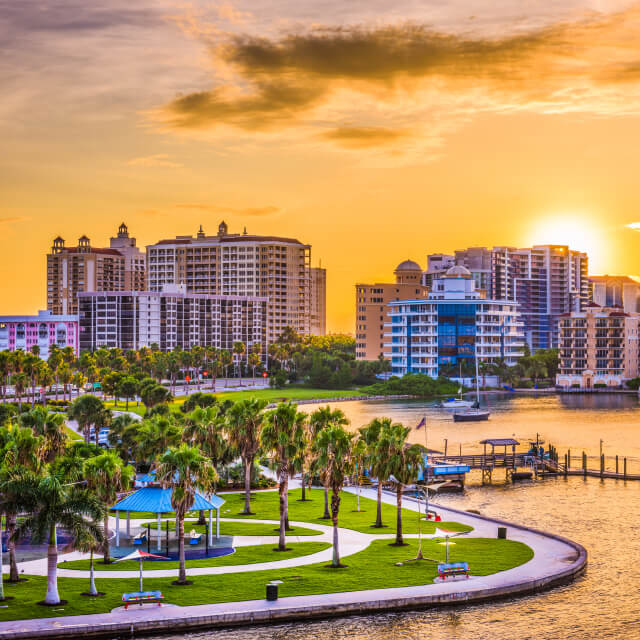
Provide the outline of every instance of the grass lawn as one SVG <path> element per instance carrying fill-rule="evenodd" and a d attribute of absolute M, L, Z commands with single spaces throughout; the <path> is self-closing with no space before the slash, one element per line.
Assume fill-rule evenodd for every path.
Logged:
<path fill-rule="evenodd" d="M 387 534 L 396 532 L 396 506 L 382 503 L 382 518 L 386 528 L 378 529 L 373 527 L 376 516 L 376 500 L 360 497 L 360 512 L 356 512 L 356 496 L 348 492 L 342 492 L 339 516 L 339 527 L 373 534 Z M 252 509 L 254 516 L 240 516 L 244 503 L 244 494 L 227 494 L 225 498 L 226 502 L 221 511 L 221 517 L 236 518 L 279 520 L 279 499 L 277 491 L 252 493 Z M 324 494 L 322 489 L 313 489 L 307 496 L 312 498 L 308 501 L 301 502 L 301 490 L 294 490 L 289 493 L 289 520 L 329 525 L 332 521 L 321 518 L 324 511 Z M 403 533 L 418 534 L 418 514 L 414 511 L 403 509 Z M 438 522 L 438 528 L 457 532 L 471 531 L 472 527 L 454 522 Z M 437 524 L 422 520 L 421 529 L 423 533 L 434 533 Z"/>
<path fill-rule="evenodd" d="M 253 523 L 249 521 L 245 522 L 228 522 L 220 521 L 220 535 L 233 536 L 277 536 L 279 527 L 275 524 Z M 310 536 L 321 535 L 323 532 L 301 527 L 293 527 L 287 533 L 287 535 L 298 536 Z M 204 534 L 206 530 L 205 525 L 198 525 L 193 521 L 185 520 L 185 535 L 187 536 L 193 528 L 196 532 Z M 149 522 L 151 530 L 157 529 L 157 522 Z M 174 532 L 174 526 L 175 521 L 171 521 L 170 528 L 170 532 Z M 163 530 L 166 525 L 162 524 Z"/>
<path fill-rule="evenodd" d="M 72 440 L 76 441 L 77 440 L 83 440 L 83 437 L 79 434 L 74 431 L 69 427 L 65 425 L 65 432 L 68 437 Z"/>
<path fill-rule="evenodd" d="M 236 548 L 235 553 L 226 556 L 188 561 L 186 563 L 187 568 L 215 566 L 227 566 L 267 562 L 271 562 L 313 554 L 330 547 L 331 543 L 321 542 L 305 542 L 288 544 L 290 551 L 280 552 L 274 550 L 275 544 L 245 546 Z M 95 571 L 139 571 L 139 561 L 129 561 L 104 565 L 100 559 L 94 563 Z M 144 564 L 144 572 L 148 571 L 172 569 L 178 569 L 179 561 L 149 561 Z M 58 566 L 65 569 L 89 570 L 89 560 L 77 560 L 73 561 L 61 561 Z"/>
<path fill-rule="evenodd" d="M 265 598 L 265 585 L 272 580 L 281 580 L 280 597 L 382 588 L 424 585 L 432 582 L 436 574 L 436 564 L 432 562 L 413 562 L 398 566 L 394 565 L 416 556 L 418 542 L 412 539 L 406 547 L 391 547 L 388 540 L 377 540 L 366 549 L 344 559 L 347 568 L 338 570 L 327 568 L 327 562 L 286 569 L 193 577 L 194 584 L 188 587 L 171 585 L 172 578 L 147 578 L 144 583 L 145 589 L 161 589 L 166 602 L 185 606 L 198 604 L 259 599 Z M 38 606 L 46 591 L 46 577 L 27 576 L 29 581 L 15 585 L 5 584 L 5 594 L 16 598 L 5 603 L 7 608 L 0 608 L 0 620 L 74 615 L 109 611 L 120 605 L 122 592 L 139 590 L 138 579 L 96 579 L 97 589 L 108 594 L 101 598 L 90 598 L 79 595 L 88 587 L 88 579 L 59 578 L 60 597 L 67 600 L 69 604 L 54 608 Z M 529 561 L 534 555 L 529 547 L 516 541 L 508 540 L 470 538 L 457 540 L 450 548 L 450 562 L 468 561 L 473 575 L 485 575 L 508 569 Z M 445 555 L 445 547 L 431 540 L 423 541 L 423 555 L 443 562 Z"/>

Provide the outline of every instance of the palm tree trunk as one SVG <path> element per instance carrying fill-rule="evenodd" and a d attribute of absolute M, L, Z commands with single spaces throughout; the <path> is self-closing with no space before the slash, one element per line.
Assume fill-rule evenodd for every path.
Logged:
<path fill-rule="evenodd" d="M 110 563 L 109 531 L 109 517 L 107 513 L 104 518 L 104 523 L 103 527 L 104 531 L 105 541 L 103 549 L 104 549 L 104 555 L 103 559 L 105 565 Z M 119 517 L 119 512 L 116 512 L 116 517 Z"/>
<path fill-rule="evenodd" d="M 304 471 L 302 472 L 301 483 L 301 501 L 306 501 L 306 480 Z"/>
<path fill-rule="evenodd" d="M 289 478 L 289 474 L 287 471 L 286 478 L 286 487 L 284 496 L 285 500 L 285 531 L 289 531 L 291 529 L 289 523 L 288 500 L 289 502 L 288 489 Z"/>
<path fill-rule="evenodd" d="M 332 566 L 336 568 L 340 567 L 340 560 L 338 538 L 338 517 L 340 501 L 339 492 L 338 494 L 334 489 L 331 500 L 331 510 L 333 529 L 333 553 Z"/>
<path fill-rule="evenodd" d="M 9 567 L 10 565 L 9 581 L 14 583 L 19 581 L 19 574 L 17 565 L 16 550 L 16 546 L 15 542 L 12 538 L 16 528 L 17 520 L 16 514 L 12 514 L 7 517 L 8 550 L 9 552 Z"/>
<path fill-rule="evenodd" d="M 3 556 L 2 533 L 2 515 L 0 512 L 0 602 L 5 601 L 4 590 L 4 582 L 2 578 L 3 574 Z"/>
<path fill-rule="evenodd" d="M 286 497 L 285 499 L 287 488 L 287 473 L 283 466 L 280 472 L 279 491 L 280 522 L 279 536 L 278 551 L 286 551 Z"/>
<path fill-rule="evenodd" d="M 403 543 L 402 526 L 402 484 L 398 483 L 396 488 L 397 510 L 397 524 L 396 539 L 395 544 L 399 546 L 405 544 Z"/>
<path fill-rule="evenodd" d="M 94 568 L 94 563 L 93 550 L 91 550 L 90 555 L 90 583 L 89 594 L 93 596 L 97 596 L 98 594 L 95 583 Z"/>
<path fill-rule="evenodd" d="M 324 488 L 324 514 L 321 519 L 330 519 L 331 515 L 329 511 L 329 489 L 327 485 L 325 483 Z"/>
<path fill-rule="evenodd" d="M 250 496 L 251 488 L 251 480 L 253 461 L 248 459 L 245 462 L 245 505 L 243 515 L 251 515 L 251 494 Z"/>
<path fill-rule="evenodd" d="M 378 478 L 377 495 L 377 503 L 376 518 L 376 522 L 374 526 L 376 528 L 381 528 L 384 526 L 382 520 L 381 506 L 382 502 L 382 482 L 380 478 Z"/>
<path fill-rule="evenodd" d="M 184 515 L 180 515 L 179 518 L 178 535 L 179 541 L 179 577 L 178 582 L 183 584 L 187 582 L 186 577 L 185 555 L 184 534 Z"/>
<path fill-rule="evenodd" d="M 57 550 L 56 524 L 52 524 L 50 530 L 47 560 L 47 589 L 44 602 L 48 605 L 55 605 L 60 603 L 60 599 L 58 591 L 57 578 L 57 561 L 58 557 Z"/>

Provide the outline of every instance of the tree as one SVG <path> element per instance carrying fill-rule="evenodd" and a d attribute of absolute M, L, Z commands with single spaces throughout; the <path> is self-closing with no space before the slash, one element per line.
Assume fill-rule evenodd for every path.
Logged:
<path fill-rule="evenodd" d="M 44 601 L 47 605 L 56 605 L 61 603 L 57 585 L 58 548 L 56 531 L 59 526 L 66 530 L 74 542 L 85 535 L 91 536 L 98 540 L 103 540 L 103 533 L 98 521 L 104 517 L 106 507 L 98 498 L 87 490 L 68 484 L 63 476 L 57 473 L 50 472 L 41 477 L 31 472 L 22 472 L 2 484 L 2 493 L 8 490 L 20 497 L 19 508 L 26 514 L 17 527 L 12 537 L 16 542 L 30 532 L 32 543 L 39 544 L 48 541 L 47 568 L 47 589 Z"/>
<path fill-rule="evenodd" d="M 181 430 L 176 423 L 173 417 L 156 415 L 143 421 L 138 428 L 137 433 L 138 448 L 137 449 L 136 461 L 142 459 L 148 462 L 152 462 L 159 456 L 169 448 L 175 446 L 180 442 Z"/>
<path fill-rule="evenodd" d="M 425 451 L 424 447 L 416 444 L 408 444 L 407 439 L 412 430 L 399 423 L 390 426 L 386 425 L 382 427 L 379 443 L 379 455 L 383 455 L 387 458 L 383 466 L 386 477 L 392 480 L 396 488 L 397 515 L 396 536 L 394 546 L 404 546 L 402 531 L 402 491 L 404 486 L 416 481 L 423 462 Z"/>
<path fill-rule="evenodd" d="M 253 386 L 255 386 L 255 376 L 256 368 L 260 366 L 261 362 L 260 352 L 261 348 L 260 344 L 256 343 L 253 346 L 248 356 L 248 363 L 252 370 L 252 376 Z"/>
<path fill-rule="evenodd" d="M 105 396 L 113 396 L 114 400 L 114 406 L 117 406 L 118 394 L 119 388 L 122 381 L 125 377 L 124 374 L 117 371 L 112 371 L 103 377 L 102 382 L 102 389 Z"/>
<path fill-rule="evenodd" d="M 195 500 L 196 491 L 208 492 L 212 489 L 217 478 L 217 474 L 213 463 L 197 448 L 184 443 L 177 447 L 172 447 L 161 456 L 157 469 L 157 478 L 164 488 L 172 488 L 171 503 L 178 521 L 179 559 L 179 574 L 178 581 L 173 584 L 182 585 L 189 584 L 186 579 L 184 536 L 184 520 L 186 512 L 192 507 Z"/>
<path fill-rule="evenodd" d="M 16 397 L 18 401 L 18 412 L 21 413 L 22 411 L 22 398 L 26 389 L 28 385 L 29 379 L 26 373 L 22 372 L 18 372 L 12 376 L 11 381 L 14 387 Z"/>
<path fill-rule="evenodd" d="M 391 418 L 375 418 L 367 425 L 359 430 L 360 438 L 364 441 L 366 448 L 366 459 L 372 476 L 376 477 L 378 481 L 377 490 L 377 503 L 375 528 L 380 528 L 384 527 L 382 520 L 382 485 L 384 480 L 386 480 L 386 474 L 385 466 L 388 452 L 379 443 L 381 431 L 385 428 L 390 428 L 392 424 Z"/>
<path fill-rule="evenodd" d="M 8 351 L 0 351 L 0 397 L 3 403 L 6 395 L 6 387 L 12 371 L 12 366 L 10 352 Z"/>
<path fill-rule="evenodd" d="M 331 502 L 331 514 L 333 529 L 333 550 L 332 567 L 337 568 L 341 567 L 340 560 L 338 538 L 338 518 L 340 503 L 340 493 L 344 483 L 345 477 L 352 469 L 351 453 L 354 434 L 347 433 L 343 427 L 338 423 L 333 422 L 319 433 L 318 440 L 316 446 L 319 452 L 318 461 L 326 471 L 327 483 L 331 488 L 332 495 Z"/>
<path fill-rule="evenodd" d="M 157 383 L 152 386 L 141 386 L 140 391 L 140 396 L 148 411 L 161 404 L 165 404 L 171 401 L 172 397 L 170 391 L 160 384 Z"/>
<path fill-rule="evenodd" d="M 223 368 L 225 376 L 225 386 L 227 386 L 228 380 L 228 367 L 232 364 L 233 360 L 233 355 L 227 350 L 225 349 L 220 352 L 220 356 L 221 364 Z"/>
<path fill-rule="evenodd" d="M 63 386 L 63 399 L 66 399 L 67 390 L 72 381 L 73 377 L 73 372 L 70 366 L 66 362 L 62 362 L 64 363 L 59 367 L 58 374 L 59 379 Z M 71 394 L 69 390 L 69 399 L 71 399 Z"/>
<path fill-rule="evenodd" d="M 105 410 L 104 403 L 98 398 L 91 394 L 86 394 L 73 401 L 68 410 L 68 414 L 69 418 L 76 420 L 79 427 L 82 431 L 85 441 L 89 443 L 90 431 L 92 425 L 95 431 L 96 445 L 98 442 L 98 430 L 97 426 L 102 419 Z"/>
<path fill-rule="evenodd" d="M 339 409 L 332 410 L 330 406 L 319 408 L 310 415 L 309 422 L 309 433 L 312 452 L 314 456 L 314 462 L 312 466 L 322 479 L 324 490 L 324 512 L 323 519 L 330 519 L 331 517 L 329 510 L 329 479 L 326 473 L 326 467 L 320 463 L 320 457 L 316 445 L 318 439 L 322 431 L 330 426 L 344 426 L 349 423 L 344 413 Z"/>
<path fill-rule="evenodd" d="M 235 403 L 228 411 L 226 417 L 227 428 L 231 442 L 240 455 L 244 466 L 245 488 L 245 505 L 242 515 L 252 515 L 251 508 L 251 480 L 254 461 L 260 446 L 260 435 L 265 416 L 263 412 L 268 403 L 266 399 L 250 398 Z"/>
<path fill-rule="evenodd" d="M 242 357 L 246 352 L 246 346 L 244 342 L 240 341 L 235 341 L 233 344 L 232 350 L 235 357 L 238 368 L 238 376 L 240 380 L 240 386 L 242 386 Z"/>
<path fill-rule="evenodd" d="M 39 372 L 44 363 L 35 355 L 32 352 L 25 355 L 23 366 L 23 372 L 28 377 L 31 394 L 31 401 L 32 409 L 35 405 L 35 387 Z"/>
<path fill-rule="evenodd" d="M 288 482 L 290 470 L 290 462 L 296 455 L 299 448 L 305 444 L 304 425 L 307 418 L 306 414 L 297 411 L 297 405 L 290 403 L 279 403 L 275 409 L 267 412 L 260 439 L 263 451 L 271 453 L 274 457 L 279 477 L 279 490 L 280 524 L 278 551 L 286 551 L 286 531 L 288 516 Z"/>
<path fill-rule="evenodd" d="M 106 451 L 100 455 L 86 460 L 83 471 L 89 490 L 98 497 L 107 508 L 115 502 L 118 492 L 127 490 L 130 486 L 135 477 L 135 468 L 125 465 L 116 452 Z M 110 563 L 109 542 L 109 511 L 105 509 L 103 526 L 105 538 L 103 549 L 105 565 Z"/>
<path fill-rule="evenodd" d="M 134 398 L 138 390 L 138 382 L 135 378 L 131 376 L 127 376 L 120 381 L 118 389 L 118 395 L 125 398 L 126 404 L 125 410 L 128 411 L 129 400 Z"/>
<path fill-rule="evenodd" d="M 135 419 L 129 414 L 122 414 L 115 417 L 112 422 L 107 438 L 109 444 L 125 462 L 131 460 L 131 455 L 137 444 L 137 429 L 140 422 Z"/>
<path fill-rule="evenodd" d="M 63 414 L 50 412 L 44 407 L 38 406 L 20 416 L 20 422 L 23 426 L 31 428 L 35 434 L 43 437 L 43 440 L 39 455 L 44 463 L 51 463 L 59 456 L 63 454 L 68 438 Z"/>

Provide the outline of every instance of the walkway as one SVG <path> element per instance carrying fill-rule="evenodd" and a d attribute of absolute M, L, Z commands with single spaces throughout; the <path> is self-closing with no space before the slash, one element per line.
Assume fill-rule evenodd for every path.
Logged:
<path fill-rule="evenodd" d="M 0 622 L 0 635 L 4 638 L 64 637 L 75 635 L 101 635 L 113 637 L 121 633 L 132 635 L 136 633 L 167 632 L 177 628 L 183 633 L 191 629 L 223 627 L 290 620 L 306 620 L 313 618 L 388 610 L 468 603 L 533 592 L 568 582 L 581 573 L 586 566 L 586 551 L 579 545 L 558 536 L 432 504 L 445 520 L 453 520 L 475 527 L 470 535 L 496 538 L 498 526 L 507 526 L 509 539 L 521 541 L 533 548 L 534 558 L 519 567 L 487 576 L 421 586 L 289 597 L 272 602 L 260 600 L 180 607 L 142 607 L 99 614 L 4 622 Z M 348 544 L 347 537 L 365 544 L 363 536 L 375 538 L 379 537 L 341 530 L 341 545 Z M 232 570 L 255 571 L 258 565 L 245 565 L 241 567 L 224 567 L 225 572 Z M 417 502 L 407 499 L 404 506 L 417 512 Z M 395 498 L 391 495 L 383 495 L 384 501 L 393 505 Z M 362 495 L 375 498 L 374 490 L 362 490 Z M 292 563 L 297 567 L 304 558 L 296 558 Z M 321 526 L 299 523 L 309 529 Z"/>

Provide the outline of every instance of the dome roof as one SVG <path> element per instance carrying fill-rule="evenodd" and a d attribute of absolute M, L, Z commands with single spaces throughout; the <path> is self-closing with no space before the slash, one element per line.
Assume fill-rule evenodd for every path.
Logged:
<path fill-rule="evenodd" d="M 411 260 L 405 260 L 397 266 L 395 270 L 396 272 L 401 271 L 422 271 L 421 267 L 415 262 Z"/>
<path fill-rule="evenodd" d="M 472 278 L 471 274 L 469 270 L 463 266 L 459 265 L 455 265 L 448 269 L 443 277 L 454 278 Z"/>

